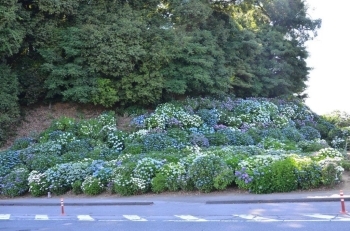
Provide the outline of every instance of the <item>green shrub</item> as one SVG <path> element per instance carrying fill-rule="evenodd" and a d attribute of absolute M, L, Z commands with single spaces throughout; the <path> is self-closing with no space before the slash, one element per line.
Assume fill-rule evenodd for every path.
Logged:
<path fill-rule="evenodd" d="M 78 180 L 79 181 L 75 181 L 72 185 L 72 190 L 74 194 L 79 195 L 77 194 L 81 194 L 83 193 L 82 188 L 82 182 Z"/>
<path fill-rule="evenodd" d="M 287 159 L 280 160 L 275 162 L 271 164 L 272 181 L 273 183 L 274 192 L 289 192 L 297 189 L 298 184 L 297 177 L 295 174 L 295 161 L 291 158 L 285 158 Z"/>
<path fill-rule="evenodd" d="M 29 188 L 28 184 L 28 180 L 29 172 L 27 169 L 23 168 L 19 168 L 12 171 L 8 174 L 5 176 L 0 178 L 1 185 L 0 186 L 1 194 L 6 196 L 9 197 L 14 197 L 22 195 L 27 192 Z"/>
<path fill-rule="evenodd" d="M 30 149 L 21 152 L 22 158 L 27 167 L 30 171 L 35 170 L 40 171 L 38 172 L 43 172 L 52 167 L 62 162 L 61 157 L 60 157 L 56 155 L 47 155 L 43 153 L 39 153 L 37 154 L 31 153 Z"/>
<path fill-rule="evenodd" d="M 297 146 L 298 145 L 301 148 L 303 152 L 313 152 L 321 150 L 321 149 L 329 147 L 329 146 L 325 140 L 316 139 L 314 140 L 306 140 L 298 142 Z"/>
<path fill-rule="evenodd" d="M 188 139 L 189 135 L 188 132 L 180 128 L 171 128 L 167 129 L 167 135 L 172 138 L 176 140 L 179 143 L 185 144 L 188 143 Z"/>
<path fill-rule="evenodd" d="M 174 163 L 170 162 L 170 163 L 164 165 L 159 169 L 159 173 L 155 176 L 159 175 L 158 174 L 164 176 L 166 181 L 165 182 L 165 187 L 167 190 L 174 191 L 178 191 L 181 186 L 179 182 L 179 178 L 181 178 L 181 176 L 186 175 L 186 173 L 185 166 L 180 163 Z"/>
<path fill-rule="evenodd" d="M 346 171 L 350 171 L 350 160 L 342 160 L 340 164 L 341 164 L 341 165 Z"/>
<path fill-rule="evenodd" d="M 257 145 L 264 148 L 265 149 L 278 149 L 285 150 L 285 146 L 286 146 L 283 141 L 274 138 L 268 137 L 267 138 L 263 138 L 261 142 Z"/>
<path fill-rule="evenodd" d="M 315 162 L 310 159 L 312 158 L 306 157 L 298 157 L 294 156 L 293 158 L 295 159 L 296 164 L 295 174 L 297 178 L 298 184 L 298 188 L 300 188 L 306 190 L 318 187 L 321 183 L 321 172 L 322 168 Z"/>
<path fill-rule="evenodd" d="M 228 145 L 241 146 L 241 145 L 244 146 L 252 145 L 254 144 L 254 140 L 253 139 L 248 133 L 240 131 L 241 130 L 225 129 L 221 129 L 217 131 L 217 133 L 221 133 L 225 135 L 228 141 L 227 143 Z"/>
<path fill-rule="evenodd" d="M 247 186 L 250 192 L 259 194 L 270 193 L 274 192 L 274 182 L 272 181 L 273 175 L 270 166 L 263 166 L 259 168 L 254 170 L 250 173 L 252 176 L 252 180 L 251 182 L 247 182 L 248 184 Z"/>
<path fill-rule="evenodd" d="M 339 183 L 341 179 L 336 168 L 337 168 L 337 165 L 333 163 L 329 163 L 324 167 L 322 168 L 321 175 L 321 181 L 323 185 L 327 186 L 332 187 L 338 183 Z"/>
<path fill-rule="evenodd" d="M 96 178 L 92 176 L 88 176 L 83 182 L 81 186 L 81 188 L 84 194 L 89 195 L 97 195 L 101 193 L 105 190 L 105 187 L 99 178 Z"/>
<path fill-rule="evenodd" d="M 70 117 L 64 116 L 63 116 L 52 122 L 50 128 L 48 129 L 54 131 L 56 130 L 68 132 L 72 132 L 74 133 L 76 129 L 76 124 L 75 119 Z"/>
<path fill-rule="evenodd" d="M 151 184 L 152 192 L 159 193 L 166 191 L 168 189 L 167 184 L 167 177 L 161 173 L 157 173 L 155 177 L 152 179 Z"/>
<path fill-rule="evenodd" d="M 215 190 L 213 189 L 218 189 L 222 190 L 226 188 L 233 180 L 233 172 L 221 158 L 217 156 L 213 155 L 205 155 L 199 156 L 195 159 L 194 159 L 193 163 L 189 168 L 189 177 L 193 180 L 195 187 L 201 191 L 205 192 L 209 192 Z M 213 184 L 216 183 L 216 185 Z"/>
<path fill-rule="evenodd" d="M 33 143 L 34 143 L 34 139 L 33 139 L 29 137 L 24 137 L 22 138 L 18 138 L 16 139 L 11 147 L 11 150 L 17 151 L 15 150 L 21 150 L 26 148 Z"/>
<path fill-rule="evenodd" d="M 247 158 L 247 155 L 242 154 L 238 153 L 239 154 L 231 153 L 233 154 L 228 154 L 223 157 L 224 160 L 226 164 L 232 168 L 232 169 L 236 170 L 238 166 L 238 163 L 244 159 Z"/>
<path fill-rule="evenodd" d="M 222 133 L 214 132 L 216 133 L 206 134 L 204 135 L 208 138 L 210 146 L 216 146 L 227 145 L 229 142 L 229 140 L 227 136 L 223 133 Z"/>

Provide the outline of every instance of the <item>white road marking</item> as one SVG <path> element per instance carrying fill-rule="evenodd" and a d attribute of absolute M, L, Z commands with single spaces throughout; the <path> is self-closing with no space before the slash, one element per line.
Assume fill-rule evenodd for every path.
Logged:
<path fill-rule="evenodd" d="M 46 215 L 35 215 L 35 220 L 49 220 L 48 216 Z"/>
<path fill-rule="evenodd" d="M 253 221 L 268 222 L 272 222 L 283 221 L 281 220 L 274 219 L 262 217 L 257 215 L 248 214 L 234 215 L 236 214 L 232 215 L 235 217 L 239 217 L 245 219 Z"/>
<path fill-rule="evenodd" d="M 200 218 L 190 215 L 175 215 L 175 216 L 187 221 L 192 221 L 201 222 L 205 222 L 208 220 Z"/>
<path fill-rule="evenodd" d="M 10 219 L 10 216 L 12 215 L 8 214 L 0 214 L 0 220 L 6 220 Z"/>
<path fill-rule="evenodd" d="M 328 220 L 333 220 L 336 216 L 337 215 L 332 215 L 316 214 L 303 214 L 303 216 L 305 216 L 310 217 L 323 219 Z"/>
<path fill-rule="evenodd" d="M 94 221 L 94 219 L 89 215 L 78 215 L 77 218 L 81 221 Z"/>
<path fill-rule="evenodd" d="M 137 215 L 124 215 L 122 216 L 129 220 L 134 221 L 148 221 L 146 219 L 142 218 Z"/>

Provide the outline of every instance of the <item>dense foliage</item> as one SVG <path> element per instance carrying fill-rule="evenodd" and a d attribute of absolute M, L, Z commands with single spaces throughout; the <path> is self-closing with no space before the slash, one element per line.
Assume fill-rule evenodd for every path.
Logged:
<path fill-rule="evenodd" d="M 151 192 L 159 193 L 166 191 L 191 190 L 199 190 L 203 192 L 210 192 L 214 190 L 224 190 L 228 187 L 235 187 L 255 193 L 287 192 L 292 190 L 316 188 L 322 185 L 331 186 L 340 182 L 343 169 L 344 156 L 341 149 L 326 140 L 332 138 L 330 126 L 329 131 L 330 136 L 322 137 L 317 127 L 324 122 L 298 100 L 291 100 L 260 98 L 227 98 L 220 100 L 213 98 L 188 98 L 184 101 L 179 101 L 159 105 L 154 112 L 150 113 L 134 115 L 129 132 L 117 130 L 117 121 L 113 112 L 105 113 L 96 118 L 77 121 L 67 117 L 63 117 L 53 122 L 51 127 L 34 137 L 19 138 L 10 149 L 0 152 L 0 194 L 11 197 L 22 195 L 28 191 L 34 196 L 41 196 L 50 192 L 60 195 L 70 190 L 77 194 L 97 195 L 105 191 L 122 195 L 130 195 Z"/>
<path fill-rule="evenodd" d="M 240 97 L 253 96 L 273 97 L 293 93 L 301 94 L 305 90 L 309 69 L 305 61 L 308 56 L 305 45 L 306 40 L 312 39 L 320 25 L 320 21 L 309 18 L 307 11 L 308 7 L 304 0 L 246 0 L 218 1 L 196 0 L 101 0 L 97 1 L 85 0 L 9 0 L 0 2 L 0 61 L 0 86 L 10 86 L 0 93 L 0 101 L 4 103 L 0 108 L 1 139 L 4 128 L 17 118 L 18 103 L 29 104 L 43 101 L 58 101 L 62 100 L 106 106 L 135 104 L 142 105 L 156 104 L 183 95 L 196 96 L 234 94 Z"/>

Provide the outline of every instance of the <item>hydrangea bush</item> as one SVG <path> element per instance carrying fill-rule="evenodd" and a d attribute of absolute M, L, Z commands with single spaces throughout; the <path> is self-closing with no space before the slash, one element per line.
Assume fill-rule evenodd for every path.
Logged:
<path fill-rule="evenodd" d="M 26 168 L 17 168 L 8 174 L 3 177 L 0 177 L 0 191 L 2 195 L 9 197 L 14 197 L 22 195 L 27 192 L 29 188 L 28 184 L 28 180 L 29 172 Z"/>
<path fill-rule="evenodd" d="M 18 139 L 9 150 L 0 152 L 0 168 L 1 186 L 9 196 L 23 193 L 28 189 L 33 196 L 41 196 L 50 192 L 61 194 L 71 190 L 75 193 L 84 193 L 90 195 L 97 195 L 107 188 L 111 192 L 123 195 L 133 195 L 151 191 L 158 192 L 184 190 L 199 190 L 205 192 L 225 189 L 234 183 L 240 188 L 255 193 L 284 192 L 298 189 L 309 189 L 324 185 L 332 186 L 340 181 L 343 170 L 341 163 L 344 159 L 340 152 L 328 146 L 340 148 L 344 146 L 342 130 L 312 113 L 304 104 L 297 100 L 257 98 L 238 99 L 230 97 L 220 99 L 206 98 L 188 98 L 183 102 L 179 101 L 159 105 L 153 112 L 135 116 L 128 131 L 117 130 L 116 115 L 112 112 L 103 113 L 96 118 L 78 121 L 65 117 L 55 120 L 49 128 L 34 138 Z M 23 190 L 7 193 L 8 184 L 3 184 L 4 179 L 19 175 L 20 168 L 27 170 L 27 175 L 22 182 Z"/>

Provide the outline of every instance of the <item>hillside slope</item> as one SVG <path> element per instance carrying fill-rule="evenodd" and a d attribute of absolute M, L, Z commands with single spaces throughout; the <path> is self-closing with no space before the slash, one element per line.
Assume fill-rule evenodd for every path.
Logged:
<path fill-rule="evenodd" d="M 17 131 L 15 133 L 16 135 L 10 138 L 4 146 L 0 148 L 0 150 L 5 150 L 13 144 L 14 140 L 18 138 L 23 137 L 34 135 L 39 133 L 47 129 L 54 120 L 64 116 L 77 119 L 84 119 L 95 118 L 103 112 L 113 109 L 105 109 L 107 108 L 91 105 L 83 105 L 71 103 L 57 103 L 51 105 L 43 104 L 30 106 L 22 108 L 23 114 L 23 118 L 21 122 L 17 127 L 13 128 Z M 129 118 L 125 116 L 126 117 L 118 117 L 119 127 L 124 130 L 127 129 Z"/>

